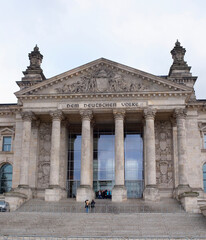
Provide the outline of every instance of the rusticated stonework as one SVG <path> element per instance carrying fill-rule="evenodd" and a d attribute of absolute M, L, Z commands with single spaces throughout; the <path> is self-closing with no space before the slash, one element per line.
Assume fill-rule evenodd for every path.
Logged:
<path fill-rule="evenodd" d="M 39 137 L 39 152 L 38 171 L 38 188 L 47 188 L 49 185 L 50 164 L 50 159 L 51 141 L 51 123 L 42 123 L 40 124 Z"/>
<path fill-rule="evenodd" d="M 173 173 L 172 142 L 172 129 L 171 122 L 169 121 L 159 121 L 155 122 L 155 135 L 156 155 L 156 163 L 157 179 L 157 183 L 159 187 L 166 188 L 172 188 L 173 186 Z"/>

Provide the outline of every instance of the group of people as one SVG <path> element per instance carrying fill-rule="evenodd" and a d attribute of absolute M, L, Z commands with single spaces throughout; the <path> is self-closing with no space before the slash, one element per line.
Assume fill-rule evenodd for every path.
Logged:
<path fill-rule="evenodd" d="M 95 202 L 93 199 L 91 202 L 87 199 L 86 201 L 85 199 L 85 208 L 87 213 L 88 213 L 90 208 L 92 209 L 90 210 L 94 210 L 95 206 Z"/>
<path fill-rule="evenodd" d="M 100 190 L 96 192 L 96 198 L 101 199 L 111 199 L 111 195 L 112 197 L 111 192 L 110 190 Z"/>

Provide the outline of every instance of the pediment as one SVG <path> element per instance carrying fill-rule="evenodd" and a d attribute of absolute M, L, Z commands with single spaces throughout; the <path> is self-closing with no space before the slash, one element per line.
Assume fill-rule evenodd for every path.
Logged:
<path fill-rule="evenodd" d="M 190 91 L 193 89 L 162 78 L 130 67 L 101 58 L 97 60 L 59 75 L 43 81 L 35 85 L 25 89 L 19 91 L 15 93 L 17 97 L 24 95 L 49 95 L 82 94 L 102 94 L 115 93 L 150 92 L 163 92 L 186 91 Z"/>

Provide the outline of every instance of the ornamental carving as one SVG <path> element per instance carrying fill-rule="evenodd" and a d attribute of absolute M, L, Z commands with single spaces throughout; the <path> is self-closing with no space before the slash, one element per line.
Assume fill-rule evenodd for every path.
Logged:
<path fill-rule="evenodd" d="M 37 184 L 38 188 L 48 188 L 49 186 L 50 166 L 50 161 L 51 141 L 51 124 L 49 123 L 41 123 L 39 129 L 39 152 L 38 169 L 38 173 Z"/>
<path fill-rule="evenodd" d="M 50 115 L 52 119 L 53 120 L 57 120 L 62 121 L 60 120 L 64 119 L 64 117 L 62 111 L 58 110 L 52 112 L 50 112 Z"/>
<path fill-rule="evenodd" d="M 27 112 L 21 112 L 22 119 L 25 121 L 31 121 L 36 119 L 36 118 L 33 112 L 29 111 Z"/>
<path fill-rule="evenodd" d="M 90 110 L 82 110 L 81 112 L 80 110 L 80 115 L 82 120 L 86 120 L 84 119 L 91 121 L 93 117 L 92 111 Z"/>
<path fill-rule="evenodd" d="M 157 183 L 159 187 L 166 188 L 172 188 L 173 186 L 173 170 L 172 149 L 172 129 L 171 122 L 169 121 L 156 121 L 155 124 L 155 137 L 156 157 L 156 163 L 157 179 Z"/>
<path fill-rule="evenodd" d="M 118 109 L 120 110 L 113 110 L 114 118 L 115 119 L 124 120 L 125 114 L 125 110 L 124 110 Z"/>
<path fill-rule="evenodd" d="M 92 70 L 88 70 L 87 74 L 82 76 L 76 81 L 72 83 L 67 83 L 60 87 L 56 88 L 57 93 L 78 93 L 97 92 L 95 93 L 102 92 L 131 92 L 146 91 L 150 89 L 151 89 L 151 85 L 149 81 L 145 81 L 141 78 L 138 79 L 138 80 L 134 77 L 130 77 L 130 78 L 126 80 L 124 75 L 123 73 L 119 71 L 115 71 L 115 70 L 105 66 L 102 66 Z"/>
<path fill-rule="evenodd" d="M 154 119 L 155 118 L 156 110 L 157 109 L 150 108 L 146 108 L 148 109 L 144 109 L 144 118 L 147 119 Z"/>
<path fill-rule="evenodd" d="M 180 109 L 175 109 L 174 113 L 174 117 L 177 119 L 185 119 L 187 115 L 187 110 L 182 108 L 178 108 Z"/>

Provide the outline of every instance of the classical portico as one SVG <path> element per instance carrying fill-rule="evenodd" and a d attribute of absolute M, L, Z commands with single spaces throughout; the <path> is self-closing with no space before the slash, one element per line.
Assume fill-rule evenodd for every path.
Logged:
<path fill-rule="evenodd" d="M 30 65 L 24 73 L 24 77 L 18 83 L 20 90 L 15 93 L 18 99 L 18 103 L 15 107 L 13 121 L 9 118 L 5 120 L 11 124 L 4 128 L 0 132 L 3 137 L 3 146 L 8 149 L 7 135 L 14 132 L 11 128 L 15 121 L 15 141 L 13 160 L 13 179 L 12 184 L 13 194 L 17 194 L 20 202 L 30 198 L 43 198 L 47 201 L 58 201 L 63 198 L 75 198 L 79 202 L 83 202 L 87 199 L 106 197 L 115 202 L 121 202 L 131 198 L 143 198 L 147 201 L 158 201 L 162 197 L 174 197 L 181 201 L 187 202 L 185 194 L 197 192 L 202 195 L 202 182 L 197 176 L 202 174 L 197 165 L 196 159 L 202 159 L 203 153 L 199 145 L 201 133 L 204 137 L 204 121 L 197 118 L 204 119 L 200 112 L 193 88 L 196 78 L 191 75 L 190 68 L 184 60 L 185 50 L 177 40 L 174 48 L 171 52 L 174 61 L 167 76 L 157 76 L 102 58 L 48 79 L 46 79 L 41 68 L 42 57 L 37 46 L 29 55 Z M 193 149 L 187 146 L 190 145 L 194 145 Z"/>

